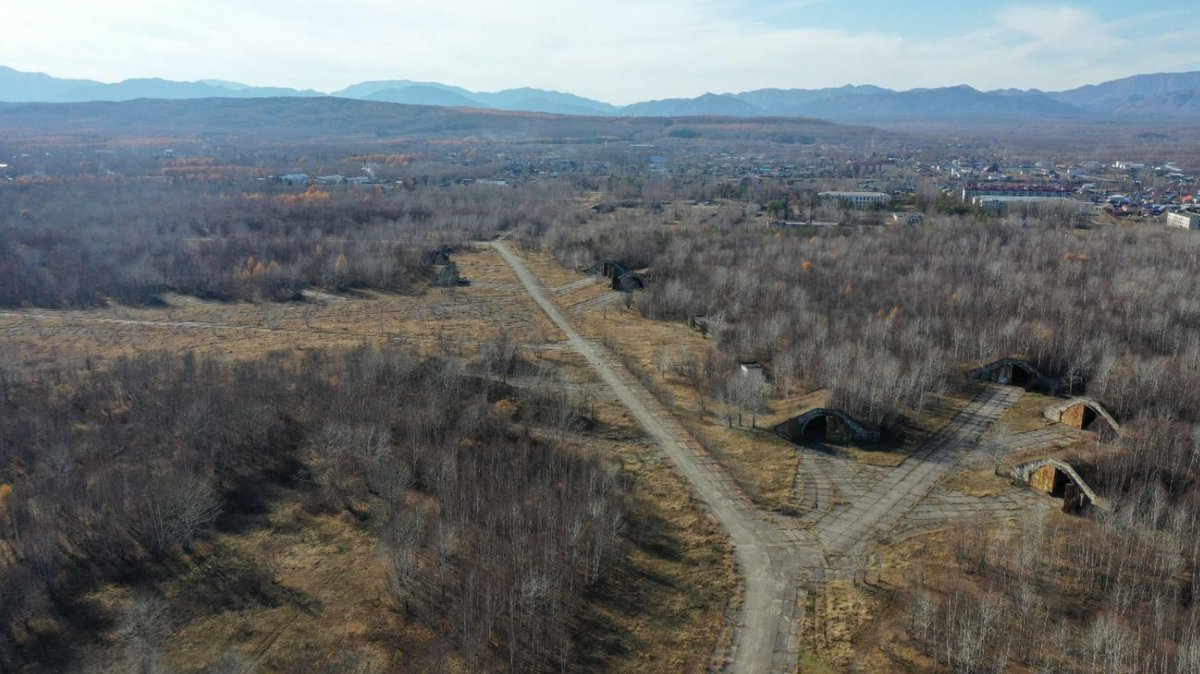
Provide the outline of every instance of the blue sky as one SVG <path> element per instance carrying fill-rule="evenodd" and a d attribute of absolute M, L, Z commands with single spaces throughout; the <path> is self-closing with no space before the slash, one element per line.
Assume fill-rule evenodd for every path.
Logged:
<path fill-rule="evenodd" d="M 562 90 L 621 104 L 648 99 L 757 89 L 875 84 L 899 89 L 967 84 L 982 89 L 1011 87 L 1061 89 L 1147 72 L 1200 70 L 1200 43 L 1188 29 L 1196 14 L 1195 4 L 1160 0 L 1067 2 L 822 0 L 422 0 L 355 0 L 345 3 L 315 0 L 0 0 L 0 23 L 10 28 L 0 43 L 0 64 L 67 77 L 83 77 L 105 81 L 154 76 L 187 80 L 212 78 L 331 91 L 358 81 L 394 78 L 444 82 L 482 91 L 527 85 Z"/>
<path fill-rule="evenodd" d="M 1091 0 L 1073 3 L 1040 3 L 988 2 L 957 0 L 756 0 L 752 2 L 729 2 L 726 11 L 732 16 L 739 15 L 781 26 L 832 29 L 851 29 L 858 24 L 882 33 L 892 33 L 915 39 L 930 39 L 960 34 L 993 20 L 999 10 L 1025 5 L 1039 7 L 1073 7 L 1085 10 L 1103 21 L 1115 22 L 1160 14 L 1166 17 L 1187 15 L 1189 9 L 1186 2 L 1158 0 Z"/>

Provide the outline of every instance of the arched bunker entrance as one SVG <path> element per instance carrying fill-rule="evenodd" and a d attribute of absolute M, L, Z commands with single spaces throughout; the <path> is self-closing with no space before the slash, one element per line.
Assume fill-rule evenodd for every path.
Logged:
<path fill-rule="evenodd" d="M 845 427 L 837 422 L 836 418 L 830 415 L 813 417 L 799 429 L 800 439 L 825 441 L 832 436 L 839 439 L 848 436 Z"/>
<path fill-rule="evenodd" d="M 1062 461 L 1053 459 L 1046 459 L 1019 466 L 1014 469 L 1013 475 L 1035 490 L 1063 500 L 1062 510 L 1069 513 L 1080 512 L 1094 504 L 1102 508 L 1106 507 L 1093 491 L 1070 465 Z"/>
<path fill-rule="evenodd" d="M 1113 429 L 1098 411 L 1086 403 L 1079 403 L 1069 408 L 1062 414 L 1062 422 L 1073 427 L 1085 430 L 1098 432 Z"/>
<path fill-rule="evenodd" d="M 1028 390 L 1037 389 L 1056 393 L 1061 387 L 1061 381 L 1047 376 L 1042 373 L 1032 364 L 1027 361 L 1016 358 L 1003 358 L 970 371 L 968 374 L 972 379 L 1019 387 Z"/>
<path fill-rule="evenodd" d="M 775 433 L 795 444 L 829 441 L 840 442 L 854 441 L 875 442 L 879 440 L 880 432 L 870 429 L 840 410 L 819 408 L 812 410 L 774 426 Z"/>
<path fill-rule="evenodd" d="M 1048 419 L 1079 429 L 1104 435 L 1119 433 L 1120 425 L 1116 420 L 1100 403 L 1088 398 L 1074 398 L 1049 407 L 1045 410 L 1043 415 Z"/>
<path fill-rule="evenodd" d="M 1021 364 L 1013 364 L 1007 377 L 1008 381 L 1004 381 L 1002 376 L 1000 383 L 1006 383 L 1013 386 L 1028 389 L 1034 384 L 1035 379 L 1025 367 Z"/>

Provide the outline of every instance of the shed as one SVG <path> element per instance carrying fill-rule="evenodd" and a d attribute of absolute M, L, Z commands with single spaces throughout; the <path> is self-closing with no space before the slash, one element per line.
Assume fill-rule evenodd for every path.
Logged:
<path fill-rule="evenodd" d="M 748 376 L 755 373 L 761 376 L 765 376 L 763 364 L 756 362 L 744 362 L 740 364 L 739 369 L 741 376 Z"/>

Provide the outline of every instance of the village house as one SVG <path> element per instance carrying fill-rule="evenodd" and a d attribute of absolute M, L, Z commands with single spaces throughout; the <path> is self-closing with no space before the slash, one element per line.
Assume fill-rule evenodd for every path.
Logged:
<path fill-rule="evenodd" d="M 891 195 L 880 192 L 857 192 L 835 191 L 819 192 L 819 197 L 826 200 L 843 201 L 856 208 L 878 203 L 883 204 L 889 203 L 891 199 Z"/>
<path fill-rule="evenodd" d="M 1167 213 L 1166 220 L 1167 226 L 1177 228 L 1189 230 L 1200 230 L 1200 213 L 1182 211 L 1180 212 L 1173 212 Z"/>

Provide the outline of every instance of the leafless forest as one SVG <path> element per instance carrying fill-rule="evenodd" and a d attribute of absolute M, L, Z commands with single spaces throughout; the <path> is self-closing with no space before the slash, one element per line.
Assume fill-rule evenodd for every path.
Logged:
<path fill-rule="evenodd" d="M 644 273 L 647 284 L 624 298 L 643 318 L 682 325 L 701 316 L 713 327 L 704 355 L 661 362 L 707 400 L 755 413 L 765 401 L 818 390 L 894 442 L 935 397 L 961 389 L 968 368 L 1018 353 L 1073 392 L 1101 401 L 1122 421 L 1121 437 L 1096 439 L 1073 461 L 1113 507 L 1069 519 L 1023 518 L 1011 531 L 979 525 L 951 527 L 943 542 L 948 573 L 912 569 L 906 588 L 887 597 L 900 643 L 937 672 L 1200 672 L 1200 236 L 1149 222 L 1084 220 L 1053 208 L 1000 215 L 953 207 L 928 175 L 896 171 L 897 204 L 925 216 L 921 224 L 886 224 L 886 213 L 815 205 L 815 193 L 854 179 L 841 174 L 848 158 L 874 154 L 913 167 L 954 150 L 933 140 L 863 131 L 731 124 L 714 132 L 707 121 L 690 130 L 640 120 L 634 130 L 587 126 L 585 141 L 565 131 L 548 141 L 421 136 L 369 153 L 371 141 L 327 142 L 291 153 L 264 141 L 248 151 L 208 148 L 211 158 L 191 163 L 124 140 L 101 162 L 94 147 L 41 139 L 36 148 L 60 150 L 21 179 L 0 182 L 0 308 L 12 312 L 160 306 L 171 294 L 227 305 L 307 302 L 306 289 L 346 298 L 363 289 L 418 296 L 457 283 L 453 252 L 497 236 L 552 255 L 571 273 L 605 259 Z M 336 514 L 376 540 L 388 574 L 389 611 L 436 636 L 437 647 L 473 671 L 581 671 L 591 667 L 579 654 L 589 593 L 623 572 L 632 554 L 630 477 L 607 458 L 564 442 L 595 424 L 595 407 L 517 348 L 524 335 L 507 335 L 466 353 L 437 345 L 422 353 L 389 345 L 276 353 L 243 361 L 152 351 L 94 366 L 0 363 L 0 670 L 76 670 L 119 662 L 135 671 L 168 671 L 162 656 L 172 625 L 243 602 L 304 604 L 274 580 L 279 562 L 268 555 L 228 566 L 211 544 L 217 534 L 255 529 L 282 493 L 303 495 L 303 519 Z M 116 611 L 98 609 L 93 594 L 109 586 L 144 589 L 173 574 L 183 558 L 222 565 L 221 582 L 171 600 L 143 591 Z M 377 171 L 365 184 L 288 184 L 282 174 L 363 171 Z M 771 386 L 734 391 L 739 362 L 763 363 Z M 774 218 L 805 217 L 810 207 L 816 224 L 770 225 Z M 445 662 L 424 651 L 404 662 Z M 973 153 L 998 152 L 982 141 Z"/>
<path fill-rule="evenodd" d="M 221 300 L 290 300 L 307 288 L 342 290 L 358 288 L 404 291 L 429 278 L 427 252 L 491 235 L 521 220 L 535 222 L 562 216 L 562 194 L 546 188 L 523 192 L 495 191 L 485 199 L 462 187 L 444 189 L 426 184 L 385 192 L 377 186 L 348 190 L 274 188 L 249 192 L 245 186 L 183 181 L 169 187 L 153 181 L 71 180 L 60 179 L 5 187 L 0 240 L 0 257 L 5 260 L 0 280 L 0 306 L 80 307 L 95 306 L 110 300 L 134 305 L 153 302 L 165 291 Z"/>
<path fill-rule="evenodd" d="M 721 399 L 739 361 L 770 363 L 777 392 L 828 388 L 836 404 L 875 424 L 895 429 L 924 406 L 929 395 L 958 386 L 967 367 L 1009 354 L 1024 354 L 1042 369 L 1110 406 L 1126 425 L 1122 439 L 1079 462 L 1103 492 L 1114 498 L 1114 511 L 1064 531 L 1059 524 L 1023 523 L 1014 543 L 978 526 L 958 533 L 954 545 L 958 577 L 935 592 L 918 576 L 906 606 L 909 637 L 939 671 L 987 672 L 1027 666 L 1035 671 L 1194 672 L 1200 665 L 1195 586 L 1200 563 L 1197 470 L 1200 466 L 1200 315 L 1197 311 L 1200 244 L 1194 233 L 1120 229 L 1076 229 L 1056 217 L 1011 222 L 940 218 L 921 226 L 786 233 L 750 232 L 734 213 L 729 221 L 682 232 L 673 226 L 647 227 L 638 216 L 549 232 L 545 238 L 565 262 L 609 258 L 648 266 L 655 278 L 637 305 L 645 316 L 680 321 L 696 316 L 719 317 L 720 330 L 707 363 L 677 363 L 710 398 Z"/>
<path fill-rule="evenodd" d="M 517 670 L 555 669 L 572 658 L 570 625 L 580 594 L 605 573 L 623 528 L 622 481 L 592 458 L 561 451 L 550 443 L 512 434 L 490 408 L 505 385 L 438 360 L 417 361 L 401 354 L 362 349 L 346 353 L 312 352 L 300 361 L 279 357 L 235 365 L 166 355 L 121 362 L 102 376 L 58 370 L 37 383 L 6 391 L 0 406 L 0 446 L 5 474 L 22 476 L 4 490 L 5 532 L 18 558 L 3 568 L 3 638 L 0 656 L 6 668 L 32 662 L 69 665 L 70 642 L 98 626 L 80 599 L 91 587 L 160 574 L 162 562 L 209 532 L 248 526 L 280 490 L 304 490 L 310 514 L 348 510 L 365 521 L 383 542 L 397 604 L 404 613 L 444 623 L 449 645 L 484 666 Z M 270 559 L 231 571 L 222 593 L 194 596 L 169 608 L 179 618 L 254 591 L 274 602 Z M 137 601 L 119 620 L 135 621 L 123 646 L 137 667 L 154 667 L 158 646 L 153 612 Z M 569 420 L 580 414 L 559 396 L 538 401 L 525 413 Z M 80 384 L 69 396 L 52 391 L 64 378 Z M 503 360 L 477 363 L 484 372 L 509 365 Z"/>
<path fill-rule="evenodd" d="M 649 228 L 631 218 L 630 223 L 602 224 L 594 228 L 565 227 L 546 236 L 564 261 L 610 258 L 652 268 L 656 279 L 639 305 L 646 316 L 683 321 L 694 316 L 720 316 L 726 326 L 715 349 L 733 359 L 770 361 L 778 381 L 790 388 L 830 388 L 839 403 L 877 424 L 898 418 L 906 407 L 921 407 L 924 395 L 950 387 L 966 366 L 1011 353 L 1025 354 L 1047 373 L 1068 378 L 1127 418 L 1196 419 L 1200 344 L 1195 303 L 1200 255 L 1200 240 L 1181 232 L 1076 231 L 1053 219 L 1021 224 L 944 220 L 920 228 L 898 227 L 827 233 L 747 234 L 744 221 L 678 235 L 673 227 Z"/>

